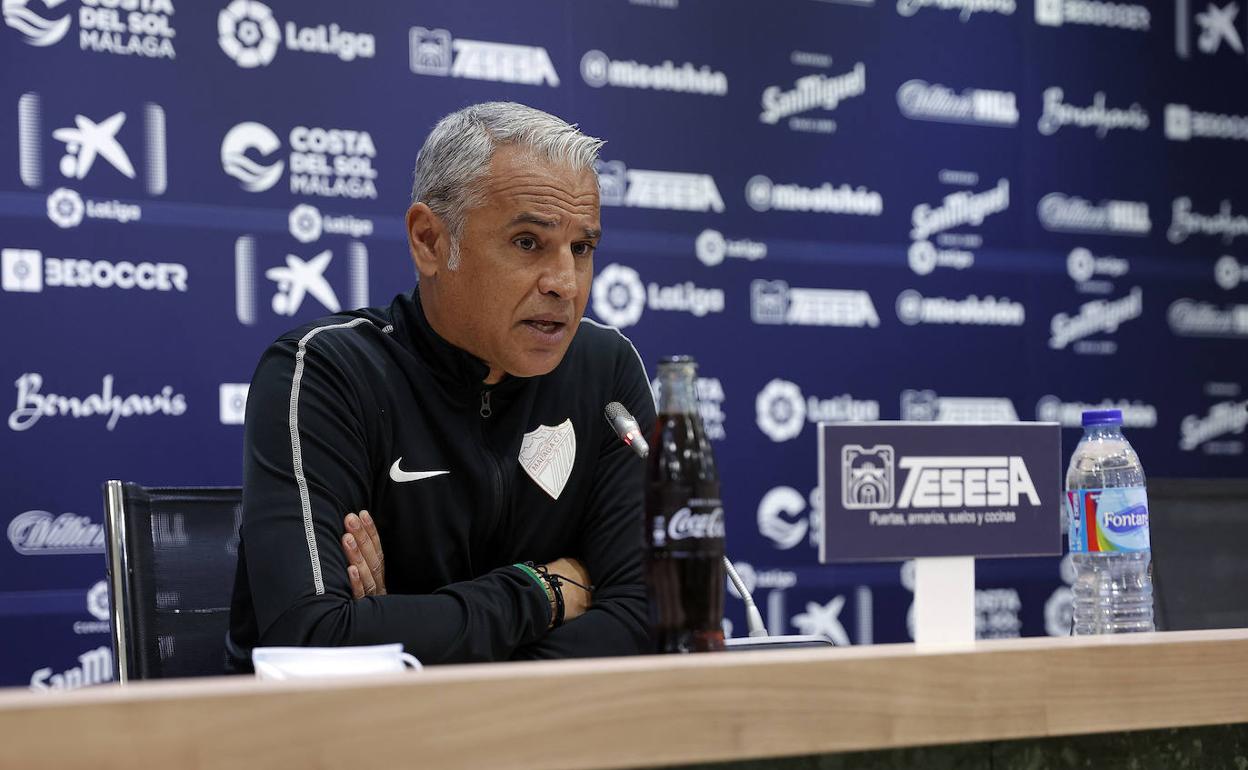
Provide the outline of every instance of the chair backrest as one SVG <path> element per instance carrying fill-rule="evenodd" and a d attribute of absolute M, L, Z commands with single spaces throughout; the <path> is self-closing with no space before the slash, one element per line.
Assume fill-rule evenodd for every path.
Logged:
<path fill-rule="evenodd" d="M 1185 630 L 1248 627 L 1248 480 L 1228 479 L 1164 479 L 1148 479 L 1148 489 L 1156 622 L 1159 630 Z"/>
<path fill-rule="evenodd" d="M 241 489 L 237 487 L 149 487 L 113 480 L 104 484 L 108 571 L 112 605 L 110 617 L 118 682 L 142 679 L 217 675 L 225 671 L 225 645 L 241 518 Z"/>

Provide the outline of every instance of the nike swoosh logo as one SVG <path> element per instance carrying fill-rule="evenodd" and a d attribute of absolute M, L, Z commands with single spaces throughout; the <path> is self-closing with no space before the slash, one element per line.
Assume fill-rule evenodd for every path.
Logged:
<path fill-rule="evenodd" d="M 400 469 L 400 464 L 403 458 L 401 457 L 391 466 L 389 474 L 392 480 L 400 483 L 421 480 L 442 475 L 450 473 L 446 470 L 426 471 L 404 471 Z"/>

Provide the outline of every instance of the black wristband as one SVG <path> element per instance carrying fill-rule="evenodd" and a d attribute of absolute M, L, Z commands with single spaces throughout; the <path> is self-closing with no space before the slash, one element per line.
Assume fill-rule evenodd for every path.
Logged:
<path fill-rule="evenodd" d="M 564 623 L 566 608 L 562 590 L 562 582 L 559 576 L 550 574 L 545 565 L 538 565 L 531 561 L 523 563 L 524 565 L 536 572 L 551 590 L 555 605 L 554 617 L 551 627 L 556 628 Z"/>

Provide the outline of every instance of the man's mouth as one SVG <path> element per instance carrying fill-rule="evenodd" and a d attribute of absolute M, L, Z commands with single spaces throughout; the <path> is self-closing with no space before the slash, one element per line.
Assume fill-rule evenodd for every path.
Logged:
<path fill-rule="evenodd" d="M 559 321 L 532 319 L 523 321 L 524 324 L 537 331 L 544 334 L 553 334 L 563 329 L 567 325 Z"/>

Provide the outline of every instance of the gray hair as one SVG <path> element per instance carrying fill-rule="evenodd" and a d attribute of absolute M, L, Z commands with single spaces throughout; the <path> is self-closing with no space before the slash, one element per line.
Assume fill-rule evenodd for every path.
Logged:
<path fill-rule="evenodd" d="M 411 201 L 425 203 L 446 225 L 450 234 L 449 269 L 457 269 L 460 256 L 459 249 L 468 210 L 483 203 L 484 191 L 480 182 L 486 174 L 495 150 L 500 146 L 515 145 L 525 147 L 552 162 L 596 173 L 595 163 L 604 141 L 581 133 L 576 126 L 546 112 L 514 102 L 488 102 L 469 106 L 443 117 L 431 131 L 417 157 Z"/>

